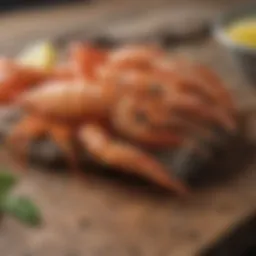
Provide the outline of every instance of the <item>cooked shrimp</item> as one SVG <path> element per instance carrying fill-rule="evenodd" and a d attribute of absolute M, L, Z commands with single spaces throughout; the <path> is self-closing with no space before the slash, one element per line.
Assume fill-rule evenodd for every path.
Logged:
<path fill-rule="evenodd" d="M 160 147 L 175 147 L 180 145 L 189 134 L 191 135 L 199 134 L 207 139 L 214 136 L 211 132 L 211 127 L 224 127 L 232 131 L 234 127 L 232 120 L 230 120 L 223 114 L 213 110 L 209 110 L 202 104 L 192 98 L 186 97 L 177 98 L 170 106 L 169 110 L 164 106 L 160 107 L 151 103 L 147 106 L 142 100 L 127 96 L 119 102 L 113 112 L 112 119 L 112 125 L 115 130 L 126 137 L 147 146 Z"/>
<path fill-rule="evenodd" d="M 83 81 L 62 81 L 58 82 L 51 82 L 44 84 L 40 87 L 34 89 L 25 94 L 20 100 L 20 104 L 27 110 L 38 115 L 44 116 L 51 119 L 54 119 L 71 124 L 77 124 L 81 122 L 81 120 L 94 120 L 106 118 L 111 105 L 113 93 L 106 88 L 100 86 L 89 84 L 85 85 Z"/>
<path fill-rule="evenodd" d="M 231 96 L 227 91 L 222 81 L 213 71 L 206 67 L 202 65 L 193 63 L 189 61 L 182 58 L 175 58 L 172 60 L 168 60 L 158 61 L 159 70 L 166 79 L 170 79 L 175 80 L 181 91 L 182 90 L 186 91 L 185 92 L 197 94 L 197 95 L 202 97 L 210 103 L 208 104 L 214 104 L 221 105 L 225 111 L 229 111 L 230 114 L 235 112 L 234 103 Z"/>
<path fill-rule="evenodd" d="M 76 170 L 76 161 L 75 150 L 72 144 L 72 140 L 79 132 L 79 141 L 83 147 L 87 151 L 97 160 L 131 173 L 138 174 L 166 188 L 174 190 L 182 194 L 186 193 L 186 188 L 170 175 L 168 171 L 152 156 L 143 150 L 147 147 L 155 149 L 168 147 L 172 149 L 180 146 L 188 138 L 194 137 L 205 139 L 207 143 L 216 139 L 215 127 L 234 132 L 236 127 L 236 121 L 234 115 L 235 109 L 231 98 L 218 77 L 206 68 L 180 59 L 166 60 L 166 53 L 154 46 L 127 46 L 111 51 L 95 48 L 88 44 L 77 43 L 71 46 L 71 55 L 68 63 L 57 67 L 47 75 L 47 82 L 40 83 L 39 75 L 34 76 L 38 79 L 26 79 L 30 70 L 10 65 L 4 74 L 3 81 L 15 85 L 2 87 L 7 88 L 11 101 L 14 97 L 12 93 L 31 89 L 18 97 L 17 103 L 28 113 L 29 117 L 21 122 L 10 137 L 8 141 L 15 145 L 22 139 L 22 145 L 27 149 L 29 140 L 42 135 L 49 134 L 60 145 L 67 157 L 72 168 Z M 110 132 L 119 139 L 110 136 Z M 35 82 L 37 86 L 32 88 Z"/>
<path fill-rule="evenodd" d="M 179 80 L 162 77 L 160 73 L 152 73 L 147 75 L 138 73 L 128 80 L 126 84 L 120 84 L 121 91 L 125 92 L 117 103 L 111 114 L 112 125 L 118 132 L 127 137 L 147 145 L 156 146 L 174 146 L 180 143 L 185 136 L 184 131 L 189 129 L 202 127 L 201 131 L 205 130 L 206 134 L 210 135 L 206 130 L 213 125 L 231 131 L 235 131 L 235 123 L 231 115 L 217 104 L 211 105 L 207 102 L 201 99 L 200 94 L 193 94 L 180 90 Z"/>
<path fill-rule="evenodd" d="M 100 66 L 97 73 L 99 79 L 103 79 L 114 82 L 123 82 L 131 76 L 139 72 L 142 72 L 146 74 L 153 72 L 154 68 L 154 60 L 164 57 L 164 52 L 159 48 L 155 46 L 151 45 L 146 46 L 140 45 L 128 45 L 119 48 L 115 50 L 109 52 L 108 59 L 105 65 Z"/>
<path fill-rule="evenodd" d="M 174 127 L 155 125 L 151 122 L 153 117 L 152 116 L 158 117 L 162 120 L 162 116 L 157 116 L 162 114 L 160 113 L 157 108 L 154 108 L 154 105 L 148 106 L 142 104 L 144 103 L 141 99 L 137 99 L 134 97 L 127 97 L 121 99 L 113 111 L 112 117 L 112 124 L 114 129 L 121 134 L 128 138 L 141 143 L 147 146 L 159 147 L 160 146 L 176 146 L 180 144 L 183 140 L 184 136 L 176 130 L 172 129 Z"/>
<path fill-rule="evenodd" d="M 20 94 L 29 89 L 33 87 L 48 77 L 48 74 L 40 70 L 35 69 L 22 66 L 18 64 L 13 61 L 5 59 L 1 59 L 0 62 L 0 104 L 7 104 L 13 102 L 16 98 L 20 96 Z"/>
<path fill-rule="evenodd" d="M 97 160 L 116 168 L 120 168 L 122 171 L 134 174 L 137 174 L 158 184 L 161 186 L 170 190 L 173 190 L 179 194 L 183 195 L 187 193 L 187 190 L 184 185 L 174 178 L 170 172 L 164 167 L 150 156 L 145 153 L 137 148 L 127 143 L 122 142 L 114 139 L 100 126 L 91 124 L 92 125 L 86 125 L 81 128 L 79 135 L 81 141 L 86 151 L 87 151 Z"/>
<path fill-rule="evenodd" d="M 108 53 L 105 51 L 99 48 L 92 47 L 92 46 L 88 44 L 78 43 L 73 43 L 70 48 L 71 58 L 70 56 L 71 60 L 74 70 L 74 71 L 78 77 L 81 77 L 89 81 L 94 80 L 97 78 L 97 74 L 99 67 L 105 63 L 108 57 Z"/>

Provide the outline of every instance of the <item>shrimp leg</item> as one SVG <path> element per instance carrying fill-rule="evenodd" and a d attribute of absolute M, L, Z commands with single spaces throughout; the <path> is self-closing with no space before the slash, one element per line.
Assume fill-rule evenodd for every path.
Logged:
<path fill-rule="evenodd" d="M 174 178 L 170 176 L 170 174 L 167 169 L 166 169 L 149 155 L 129 144 L 124 142 L 116 141 L 109 135 L 107 131 L 97 125 L 91 124 L 83 126 L 79 132 L 79 138 L 85 150 L 98 160 L 106 163 L 111 166 L 118 168 L 124 172 L 140 175 L 145 178 L 152 181 L 157 184 L 169 190 L 173 190 L 182 195 L 186 194 L 187 190 L 184 185 Z"/>
<path fill-rule="evenodd" d="M 8 148 L 16 154 L 16 158 L 19 162 L 19 163 L 24 170 L 27 165 L 28 161 L 27 157 L 29 152 L 29 146 L 31 141 L 36 138 L 44 134 L 45 131 L 44 126 L 41 120 L 34 118 L 36 117 L 28 116 L 23 119 L 14 129 L 8 136 L 5 142 Z"/>
<path fill-rule="evenodd" d="M 49 124 L 42 119 L 32 116 L 28 116 L 17 125 L 12 133 L 8 137 L 6 141 L 7 146 L 14 150 L 23 169 L 27 164 L 28 161 L 27 158 L 29 151 L 29 146 L 30 142 L 42 136 L 49 135 L 56 143 L 61 149 L 67 158 L 70 167 L 73 172 L 81 177 L 81 171 L 79 171 L 75 153 L 73 148 L 71 144 L 72 142 L 71 130 L 65 126 L 53 124 Z"/>
<path fill-rule="evenodd" d="M 50 134 L 52 139 L 60 148 L 63 152 L 64 154 L 67 158 L 67 160 L 72 172 L 76 175 L 81 178 L 84 178 L 84 175 L 80 168 L 79 168 L 75 150 L 73 146 L 72 139 L 72 130 L 65 126 L 56 125 L 58 126 L 54 126 L 50 127 Z"/>
<path fill-rule="evenodd" d="M 180 85 L 182 90 L 188 91 L 193 90 L 200 94 L 202 94 L 212 100 L 216 104 L 220 105 L 227 111 L 234 114 L 236 111 L 233 100 L 231 96 L 225 88 L 225 86 L 221 80 L 213 71 L 206 67 L 201 64 L 196 64 L 184 59 L 176 59 L 175 63 L 171 66 L 176 68 L 171 73 L 175 72 L 180 73 L 179 70 L 182 70 L 182 76 L 178 79 L 180 79 Z"/>
<path fill-rule="evenodd" d="M 171 103 L 170 109 L 173 114 L 176 112 L 179 114 L 183 113 L 191 117 L 193 117 L 197 119 L 199 118 L 209 122 L 214 123 L 219 126 L 222 127 L 227 130 L 233 132 L 236 130 L 236 124 L 234 118 L 230 115 L 226 113 L 219 108 L 214 106 L 210 106 L 210 107 L 205 104 L 198 99 L 194 97 L 187 95 L 183 94 L 185 95 L 176 96 Z"/>

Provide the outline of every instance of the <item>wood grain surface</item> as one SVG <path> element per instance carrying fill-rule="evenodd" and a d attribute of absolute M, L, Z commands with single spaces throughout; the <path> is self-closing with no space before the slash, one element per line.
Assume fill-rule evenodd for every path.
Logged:
<path fill-rule="evenodd" d="M 30 229 L 10 218 L 6 217 L 0 231 L 0 251 L 3 256 L 151 256 L 181 256 L 200 255 L 201 251 L 246 217 L 255 213 L 256 207 L 256 197 L 255 126 L 256 114 L 255 91 L 244 79 L 227 52 L 210 37 L 193 43 L 176 45 L 170 52 L 184 55 L 207 64 L 217 71 L 225 81 L 237 100 L 241 114 L 246 116 L 246 126 L 242 139 L 216 159 L 211 168 L 213 173 L 229 171 L 229 176 L 196 190 L 190 198 L 183 199 L 153 191 L 147 186 L 140 186 L 126 180 L 119 180 L 101 175 L 88 174 L 87 182 L 83 183 L 67 175 L 59 173 L 54 170 L 47 171 L 31 168 L 27 173 L 21 174 L 21 182 L 16 192 L 28 195 L 36 201 L 43 211 L 44 223 L 39 229 Z M 135 38 L 143 33 L 147 34 L 162 27 L 175 31 L 179 25 L 182 30 L 193 29 L 201 23 L 210 20 L 230 5 L 230 1 L 169 1 L 165 0 L 129 1 L 97 1 L 93 4 L 77 4 L 41 10 L 14 12 L 0 17 L 0 53 L 11 55 L 16 53 L 25 45 L 40 38 L 59 38 L 86 37 L 86 31 L 101 33 L 108 33 L 119 38 Z M 12 165 L 3 151 L 1 160 L 18 170 L 14 163 Z M 205 169 L 206 175 L 209 170 Z"/>

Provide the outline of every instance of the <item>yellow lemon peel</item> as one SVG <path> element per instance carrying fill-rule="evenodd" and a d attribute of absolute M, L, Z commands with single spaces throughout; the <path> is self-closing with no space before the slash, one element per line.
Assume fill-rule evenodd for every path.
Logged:
<path fill-rule="evenodd" d="M 230 26 L 227 30 L 227 32 L 230 38 L 235 42 L 242 45 L 250 47 L 256 48 L 256 17 L 254 18 L 250 18 L 236 22 Z"/>
<path fill-rule="evenodd" d="M 39 42 L 33 45 L 28 47 L 21 52 L 18 56 L 17 58 L 18 62 L 24 65 L 41 69 L 46 70 L 48 70 L 55 66 L 57 58 L 57 52 L 55 48 L 51 42 L 49 41 L 42 41 L 44 42 Z"/>

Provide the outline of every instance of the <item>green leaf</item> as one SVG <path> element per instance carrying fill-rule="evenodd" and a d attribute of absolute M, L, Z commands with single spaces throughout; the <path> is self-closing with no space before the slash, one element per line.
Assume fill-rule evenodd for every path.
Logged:
<path fill-rule="evenodd" d="M 1 203 L 0 208 L 4 214 L 5 213 L 11 215 L 15 217 L 22 222 L 31 226 L 36 226 L 40 224 L 42 220 L 41 218 L 41 214 L 38 208 L 34 204 L 32 201 L 27 198 L 23 197 L 17 197 L 8 196 L 4 197 L 0 203 Z"/>
<path fill-rule="evenodd" d="M 17 178 L 12 174 L 6 171 L 0 171 L 0 197 L 9 192 L 14 186 L 17 182 Z"/>

